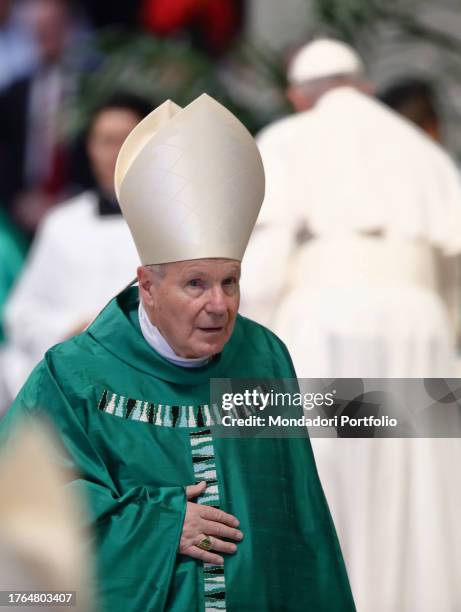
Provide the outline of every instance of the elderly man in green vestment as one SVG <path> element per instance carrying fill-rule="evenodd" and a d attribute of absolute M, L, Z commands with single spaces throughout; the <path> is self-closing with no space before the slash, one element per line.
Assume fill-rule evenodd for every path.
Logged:
<path fill-rule="evenodd" d="M 81 491 L 88 498 L 97 556 L 97 609 L 124 612 L 246 612 L 350 612 L 354 605 L 334 528 L 320 484 L 308 438 L 215 437 L 210 398 L 210 378 L 291 378 L 295 376 L 289 355 L 281 341 L 265 328 L 238 315 L 240 263 L 264 196 L 264 172 L 253 138 L 233 115 L 205 94 L 183 109 L 168 101 L 143 120 L 128 137 L 118 156 L 115 181 L 119 202 L 134 239 L 142 264 L 138 269 L 139 287 L 128 288 L 113 299 L 84 333 L 49 350 L 24 387 L 0 428 L 6 436 L 21 417 L 45 412 L 58 428 L 67 453 L 62 465 L 79 471 L 80 479 L 70 481 L 68 487 Z"/>

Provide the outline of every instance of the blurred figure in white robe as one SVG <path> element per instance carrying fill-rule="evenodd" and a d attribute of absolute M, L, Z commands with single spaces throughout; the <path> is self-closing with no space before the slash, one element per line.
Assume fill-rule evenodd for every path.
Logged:
<path fill-rule="evenodd" d="M 76 605 L 68 606 L 60 605 L 59 609 L 87 612 L 91 610 L 92 555 L 85 540 L 86 533 L 82 527 L 86 522 L 85 502 L 65 488 L 66 478 L 65 471 L 56 464 L 56 456 L 60 443 L 47 426 L 39 421 L 18 428 L 13 442 L 1 449 L 0 457 L 0 590 L 13 592 L 24 591 L 55 591 L 76 592 Z M 40 610 L 55 610 L 56 606 L 41 604 Z"/>
<path fill-rule="evenodd" d="M 7 409 L 34 367 L 41 359 L 48 348 L 82 331 L 92 320 L 106 303 L 132 280 L 133 271 L 140 262 L 127 225 L 121 214 L 113 189 L 113 180 L 117 156 L 121 146 L 128 134 L 149 111 L 151 104 L 135 96 L 119 93 L 104 102 L 94 113 L 87 131 L 86 144 L 96 188 L 53 208 L 42 221 L 22 273 L 11 293 L 5 307 L 5 344 L 0 352 L 0 415 Z"/>
<path fill-rule="evenodd" d="M 246 255 L 242 289 L 242 313 L 272 328 L 288 345 L 299 377 L 314 378 L 446 377 L 455 376 L 455 348 L 459 302 L 458 257 L 461 252 L 461 187 L 457 169 L 447 154 L 424 133 L 371 97 L 373 89 L 365 78 L 361 59 L 350 47 L 326 38 L 302 47 L 289 65 L 289 96 L 297 112 L 264 129 L 258 140 L 266 171 L 266 198 Z M 461 507 L 461 442 L 456 439 L 311 439 L 322 483 L 334 518 L 359 612 L 452 612 L 461 609 L 461 584 L 455 576 L 461 564 L 461 525 L 457 516 Z"/>

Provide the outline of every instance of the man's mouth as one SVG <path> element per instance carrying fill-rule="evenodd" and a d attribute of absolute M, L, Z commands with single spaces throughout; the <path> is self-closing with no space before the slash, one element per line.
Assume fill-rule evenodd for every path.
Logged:
<path fill-rule="evenodd" d="M 214 327 L 208 326 L 210 327 L 199 327 L 198 329 L 203 332 L 212 334 L 213 333 L 218 333 L 222 332 L 224 328 L 223 326 L 218 326 Z"/>

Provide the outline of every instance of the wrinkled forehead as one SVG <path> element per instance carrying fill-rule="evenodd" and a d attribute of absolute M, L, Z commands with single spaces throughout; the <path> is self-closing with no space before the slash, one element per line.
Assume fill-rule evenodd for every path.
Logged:
<path fill-rule="evenodd" d="M 238 260 L 223 258 L 206 258 L 200 259 L 187 260 L 156 265 L 152 267 L 164 277 L 181 277 L 193 274 L 202 275 L 207 275 L 217 277 L 226 276 L 232 274 L 240 274 L 241 264 Z"/>

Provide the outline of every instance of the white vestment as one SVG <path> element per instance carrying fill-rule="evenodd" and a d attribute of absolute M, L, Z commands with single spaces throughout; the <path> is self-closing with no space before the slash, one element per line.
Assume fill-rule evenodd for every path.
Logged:
<path fill-rule="evenodd" d="M 270 326 L 287 343 L 299 377 L 325 378 L 346 377 L 449 377 L 454 375 L 454 349 L 458 299 L 457 256 L 461 251 L 461 191 L 457 170 L 447 155 L 414 127 L 372 99 L 352 89 L 340 87 L 323 96 L 314 109 L 282 120 L 264 130 L 259 139 L 267 180 L 266 199 L 244 259 L 242 285 L 242 313 Z M 461 442 L 457 439 L 340 439 L 314 438 L 312 442 L 320 475 L 340 539 L 358 612 L 454 612 L 461 609 L 461 584 L 455 575 L 461 564 L 461 524 L 458 516 L 461 505 Z"/>
<path fill-rule="evenodd" d="M 9 397 L 0 399 L 0 404 L 10 403 L 28 376 L 48 348 L 63 340 L 83 325 L 90 322 L 113 296 L 124 288 L 135 276 L 139 258 L 128 228 L 121 214 L 100 215 L 98 211 L 98 196 L 92 192 L 86 192 L 52 209 L 42 222 L 21 275 L 6 306 L 5 317 L 6 344 L 0 354 L 0 377 Z"/>

